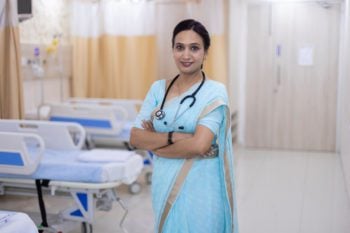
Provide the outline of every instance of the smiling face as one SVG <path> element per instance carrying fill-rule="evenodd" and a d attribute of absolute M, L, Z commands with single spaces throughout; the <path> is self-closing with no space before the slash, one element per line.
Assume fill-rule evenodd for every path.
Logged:
<path fill-rule="evenodd" d="M 186 30 L 178 33 L 175 38 L 174 43 L 173 52 L 173 56 L 176 64 L 181 74 L 189 75 L 194 74 L 200 71 L 204 60 L 205 60 L 206 54 L 202 37 L 194 31 L 190 30 Z"/>

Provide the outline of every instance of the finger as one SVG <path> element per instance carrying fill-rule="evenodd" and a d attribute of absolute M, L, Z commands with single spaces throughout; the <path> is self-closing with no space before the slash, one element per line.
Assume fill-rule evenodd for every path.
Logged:
<path fill-rule="evenodd" d="M 145 123 L 145 126 L 149 129 L 150 128 L 150 124 L 147 120 Z"/>
<path fill-rule="evenodd" d="M 154 131 L 153 123 L 151 122 L 149 122 L 149 125 L 150 129 Z"/>
<path fill-rule="evenodd" d="M 152 131 L 153 129 L 153 125 L 149 123 L 151 122 L 147 121 L 144 121 L 143 123 L 143 127 L 145 130 Z"/>

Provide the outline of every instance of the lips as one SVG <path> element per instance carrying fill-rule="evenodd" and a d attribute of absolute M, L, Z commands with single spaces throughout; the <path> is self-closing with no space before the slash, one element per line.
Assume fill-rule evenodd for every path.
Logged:
<path fill-rule="evenodd" d="M 184 67 L 188 67 L 192 65 L 192 62 L 181 62 L 181 63 Z"/>

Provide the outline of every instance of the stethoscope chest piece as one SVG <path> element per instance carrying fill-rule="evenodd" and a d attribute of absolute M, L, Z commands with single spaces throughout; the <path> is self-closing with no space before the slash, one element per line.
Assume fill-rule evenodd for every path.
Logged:
<path fill-rule="evenodd" d="M 157 120 L 161 120 L 164 119 L 165 115 L 165 111 L 161 109 L 157 110 L 155 113 L 155 117 Z"/>
<path fill-rule="evenodd" d="M 167 96 L 170 89 L 176 80 L 179 76 L 178 74 L 171 82 L 166 91 L 161 104 L 160 109 L 155 112 L 154 115 L 157 120 L 161 120 L 164 119 L 165 115 L 165 111 L 163 109 L 166 99 Z M 189 108 L 190 108 L 195 104 L 196 100 L 196 95 L 203 85 L 205 81 L 205 73 L 202 71 L 203 78 L 200 84 L 194 92 L 190 95 L 185 96 L 180 102 L 180 106 L 188 99 L 192 99 L 191 104 L 190 102 Z M 178 110 L 176 111 L 179 111 L 179 107 Z M 177 116 L 177 113 L 176 114 Z"/>

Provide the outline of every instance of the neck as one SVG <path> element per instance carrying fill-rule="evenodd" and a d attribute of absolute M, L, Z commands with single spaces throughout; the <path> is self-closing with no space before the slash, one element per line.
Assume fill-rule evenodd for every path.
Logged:
<path fill-rule="evenodd" d="M 181 73 L 178 79 L 178 85 L 179 83 L 182 87 L 183 86 L 191 85 L 203 79 L 202 71 L 200 70 L 194 73 L 188 74 Z"/>
<path fill-rule="evenodd" d="M 200 69 L 198 72 L 190 74 L 181 74 L 175 84 L 178 94 L 181 94 L 187 90 L 196 83 L 202 80 L 203 76 L 203 75 Z"/>

